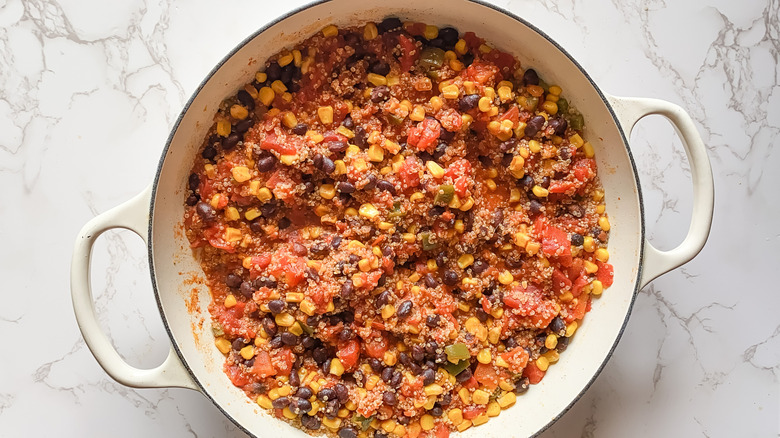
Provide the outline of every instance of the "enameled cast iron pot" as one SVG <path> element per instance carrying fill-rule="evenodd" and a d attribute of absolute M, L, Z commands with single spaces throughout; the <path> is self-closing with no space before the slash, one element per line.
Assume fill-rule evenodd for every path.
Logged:
<path fill-rule="evenodd" d="M 561 416 L 591 384 L 610 356 L 625 327 L 636 293 L 654 278 L 689 261 L 702 249 L 710 230 L 714 198 L 713 179 L 707 153 L 690 117 L 678 106 L 661 100 L 613 97 L 602 92 L 576 61 L 545 34 L 518 16 L 473 0 L 361 0 L 333 0 L 305 6 L 271 23 L 241 43 L 205 79 L 181 113 L 163 151 L 155 181 L 138 196 L 86 223 L 77 240 L 72 263 L 71 286 L 75 314 L 88 347 L 108 374 L 123 385 L 141 388 L 180 387 L 200 391 L 240 428 L 253 436 L 304 437 L 305 433 L 271 417 L 232 385 L 222 370 L 224 358 L 214 345 L 207 308 L 210 298 L 207 288 L 190 280 L 204 277 L 181 230 L 187 181 L 192 162 L 221 101 L 250 81 L 267 57 L 302 40 L 329 24 L 345 27 L 392 16 L 475 32 L 501 49 L 517 55 L 524 66 L 533 66 L 547 82 L 561 85 L 572 106 L 580 110 L 586 121 L 585 135 L 594 146 L 612 225 L 609 248 L 615 271 L 614 285 L 597 301 L 559 363 L 550 368 L 544 380 L 519 399 L 516 405 L 481 427 L 469 429 L 464 436 L 517 437 L 537 434 Z M 97 323 L 89 282 L 91 250 L 97 236 L 112 227 L 132 230 L 147 242 L 152 283 L 162 319 L 172 344 L 167 360 L 157 368 L 145 370 L 135 368 L 122 361 Z M 694 197 L 692 221 L 685 241 L 672 251 L 659 251 L 646 240 L 640 184 L 627 139 L 635 122 L 651 113 L 664 116 L 676 127 L 690 162 Z"/>

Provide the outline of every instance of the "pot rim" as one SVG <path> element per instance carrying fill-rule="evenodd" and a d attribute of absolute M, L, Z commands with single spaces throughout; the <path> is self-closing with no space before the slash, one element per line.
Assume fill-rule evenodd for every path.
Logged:
<path fill-rule="evenodd" d="M 303 11 L 315 6 L 330 2 L 334 0 L 316 0 L 292 10 L 270 21 L 242 40 L 215 65 L 203 79 L 187 101 L 177 118 L 165 143 L 155 174 L 150 197 L 147 250 L 152 288 L 165 330 L 180 361 L 202 394 L 226 417 L 238 428 L 251 437 L 257 437 L 235 418 L 215 400 L 192 370 L 174 337 L 164 310 L 156 280 L 153 247 L 154 207 L 162 168 L 174 137 L 184 117 L 189 111 L 194 100 L 220 68 L 240 50 L 258 36 L 273 26 Z M 503 14 L 532 30 L 550 43 L 573 63 L 594 89 L 606 107 L 616 127 L 628 155 L 636 188 L 639 207 L 640 243 L 634 289 L 623 321 L 613 344 L 590 379 L 579 393 L 572 399 L 568 405 L 531 436 L 536 437 L 548 429 L 572 408 L 590 388 L 601 373 L 614 352 L 624 333 L 640 288 L 640 281 L 643 270 L 645 243 L 645 219 L 642 191 L 636 164 L 623 128 L 607 98 L 592 78 L 570 53 L 543 31 L 525 19 L 503 8 L 483 0 L 464 0 Z"/>

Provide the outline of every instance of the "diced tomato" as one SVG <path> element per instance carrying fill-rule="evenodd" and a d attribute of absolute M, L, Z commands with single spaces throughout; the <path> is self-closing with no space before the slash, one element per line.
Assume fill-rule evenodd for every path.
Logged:
<path fill-rule="evenodd" d="M 444 129 L 451 132 L 456 132 L 460 130 L 462 126 L 463 121 L 462 116 L 456 109 L 451 108 L 442 110 L 435 115 L 439 121 Z"/>
<path fill-rule="evenodd" d="M 473 375 L 470 379 L 462 383 L 463 386 L 468 389 L 475 389 L 479 388 L 479 383 Z"/>
<path fill-rule="evenodd" d="M 463 37 L 469 49 L 477 49 L 483 44 L 484 40 L 480 38 L 473 32 L 466 32 Z"/>
<path fill-rule="evenodd" d="M 228 365 L 226 362 L 224 370 L 227 375 L 233 384 L 238 387 L 241 387 L 249 383 L 249 379 L 244 375 L 239 367 L 235 365 Z"/>
<path fill-rule="evenodd" d="M 441 132 L 441 126 L 437 119 L 431 118 L 425 118 L 424 120 L 413 127 L 409 129 L 407 143 L 412 146 L 416 146 L 420 150 L 429 152 L 433 152 L 437 145 L 437 141 Z"/>
<path fill-rule="evenodd" d="M 467 420 L 471 420 L 486 412 L 486 407 L 484 406 L 471 405 L 463 408 L 463 418 Z"/>
<path fill-rule="evenodd" d="M 485 55 L 484 59 L 491 61 L 497 65 L 500 69 L 505 71 L 512 68 L 515 62 L 514 57 L 510 54 L 501 51 L 496 49 L 494 49 Z"/>
<path fill-rule="evenodd" d="M 434 432 L 434 434 L 435 438 L 449 438 L 450 434 L 450 430 L 448 426 L 443 423 L 439 423 Z"/>
<path fill-rule="evenodd" d="M 487 84 L 490 82 L 495 82 L 496 76 L 500 75 L 498 67 L 492 64 L 487 64 L 479 62 L 473 62 L 462 74 L 465 80 L 471 80 L 480 84 Z"/>
<path fill-rule="evenodd" d="M 536 366 L 535 362 L 530 362 L 524 370 L 523 372 L 523 376 L 528 378 L 530 383 L 535 384 L 539 383 L 543 378 L 546 372 L 541 370 Z"/>
<path fill-rule="evenodd" d="M 271 360 L 273 365 L 276 370 L 278 375 L 289 375 L 292 369 L 292 366 L 295 361 L 295 356 L 290 348 L 285 347 L 277 350 L 273 350 L 273 354 Z"/>
<path fill-rule="evenodd" d="M 402 384 L 401 391 L 402 394 L 407 397 L 414 397 L 419 390 L 423 387 L 423 379 L 420 377 L 414 378 L 410 380 L 406 379 L 403 380 L 404 383 Z"/>
<path fill-rule="evenodd" d="M 420 54 L 418 49 L 413 40 L 400 33 L 399 38 L 399 44 L 401 48 L 401 57 L 399 60 L 401 71 L 406 72 L 410 70 L 415 63 Z"/>
<path fill-rule="evenodd" d="M 602 282 L 602 283 L 605 288 L 609 287 L 613 284 L 614 278 L 614 269 L 612 265 L 608 263 L 605 263 L 600 261 L 596 261 L 598 268 L 596 275 L 597 279 Z"/>
<path fill-rule="evenodd" d="M 586 314 L 590 299 L 590 295 L 585 294 L 581 294 L 577 299 L 576 303 L 570 311 L 567 320 L 569 322 L 582 319 Z"/>
<path fill-rule="evenodd" d="M 566 267 L 570 266 L 573 262 L 571 250 L 571 245 L 567 233 L 559 228 L 552 225 L 547 225 L 542 235 L 542 243 L 541 248 L 543 253 L 548 257 L 559 262 L 562 265 Z"/>
<path fill-rule="evenodd" d="M 575 178 L 580 181 L 586 181 L 591 179 L 595 176 L 596 172 L 596 163 L 594 159 L 590 158 L 583 158 L 574 163 L 572 167 L 572 172 Z"/>
<path fill-rule="evenodd" d="M 260 148 L 266 150 L 270 150 L 275 151 L 283 155 L 293 155 L 297 153 L 297 151 L 293 145 L 288 142 L 280 141 L 276 133 L 272 132 L 268 133 L 260 144 Z"/>
<path fill-rule="evenodd" d="M 456 192 L 460 197 L 465 196 L 472 178 L 472 167 L 469 161 L 465 159 L 459 159 L 449 165 L 444 175 L 452 179 Z"/>
<path fill-rule="evenodd" d="M 517 124 L 519 120 L 519 110 L 517 106 L 513 105 L 508 111 L 503 114 L 500 118 L 501 121 L 505 120 L 509 120 L 512 121 L 513 125 L 517 125 Z"/>
<path fill-rule="evenodd" d="M 509 316 L 511 325 L 541 328 L 546 327 L 558 313 L 554 302 L 546 298 L 539 287 L 533 284 L 529 283 L 524 287 L 522 283 L 513 287 L 504 294 L 503 301 L 506 306 L 514 310 Z"/>
<path fill-rule="evenodd" d="M 371 357 L 376 358 L 382 358 L 387 350 L 388 348 L 388 342 L 385 337 L 381 336 L 377 342 L 376 336 L 372 336 L 369 341 L 365 342 L 365 346 L 366 354 Z"/>
<path fill-rule="evenodd" d="M 353 339 L 345 342 L 340 345 L 337 354 L 338 357 L 345 369 L 350 370 L 354 368 L 358 361 L 360 354 L 361 347 L 359 341 Z"/>
<path fill-rule="evenodd" d="M 405 30 L 410 34 L 414 36 L 422 36 L 426 28 L 426 23 L 416 22 L 408 26 L 405 26 Z"/>
<path fill-rule="evenodd" d="M 288 286 L 293 287 L 299 284 L 304 279 L 306 264 L 301 257 L 294 256 L 287 252 L 277 252 L 273 257 L 270 272 L 272 275 L 278 279 L 283 279 Z"/>
<path fill-rule="evenodd" d="M 257 256 L 251 256 L 251 265 L 259 269 L 265 269 L 270 264 L 271 258 L 270 254 L 265 253 Z"/>
<path fill-rule="evenodd" d="M 551 193 L 565 193 L 571 190 L 576 188 L 578 186 L 574 182 L 570 181 L 562 180 L 553 180 L 550 182 L 549 191 Z"/>
<path fill-rule="evenodd" d="M 419 173 L 422 167 L 418 161 L 411 157 L 407 157 L 403 164 L 399 167 L 398 175 L 405 188 L 412 188 L 417 187 L 420 183 L 420 177 Z"/>
<path fill-rule="evenodd" d="M 554 291 L 558 294 L 562 294 L 567 290 L 571 289 L 572 283 L 569 279 L 562 271 L 555 267 L 552 274 L 552 287 Z"/>
<path fill-rule="evenodd" d="M 270 355 L 266 351 L 258 350 L 254 358 L 254 363 L 250 371 L 257 376 L 263 378 L 276 375 L 277 372 L 272 363 Z"/>
<path fill-rule="evenodd" d="M 573 282 L 577 280 L 581 276 L 584 274 L 584 263 L 583 259 L 579 258 L 575 258 L 570 266 L 568 267 L 567 272 L 568 278 Z"/>
<path fill-rule="evenodd" d="M 499 374 L 495 368 L 491 365 L 479 363 L 473 375 L 474 378 L 480 383 L 486 387 L 491 390 L 495 389 L 498 385 Z"/>
<path fill-rule="evenodd" d="M 586 275 L 582 275 L 575 280 L 572 285 L 572 293 L 574 297 L 579 296 L 582 292 L 584 288 L 588 283 L 588 279 Z"/>
<path fill-rule="evenodd" d="M 517 347 L 509 351 L 505 352 L 500 355 L 509 365 L 509 370 L 515 373 L 521 373 L 523 369 L 527 365 L 529 357 L 528 353 L 523 347 Z"/>

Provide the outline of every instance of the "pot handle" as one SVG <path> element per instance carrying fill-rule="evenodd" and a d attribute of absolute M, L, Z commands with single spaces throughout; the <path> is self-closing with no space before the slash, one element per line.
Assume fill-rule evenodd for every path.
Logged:
<path fill-rule="evenodd" d="M 90 220 L 81 230 L 76 241 L 71 267 L 71 292 L 73 305 L 78 325 L 88 347 L 106 373 L 118 382 L 124 385 L 137 388 L 151 388 L 178 387 L 199 390 L 171 345 L 167 358 L 161 365 L 152 369 L 138 369 L 125 362 L 112 345 L 98 323 L 91 290 L 90 275 L 91 256 L 94 243 L 103 232 L 115 228 L 125 228 L 139 235 L 148 244 L 147 231 L 149 223 L 148 212 L 152 190 L 150 186 L 138 195 L 124 203 Z"/>
<path fill-rule="evenodd" d="M 690 165 L 693 188 L 693 208 L 691 221 L 687 235 L 681 244 L 669 251 L 662 251 L 654 247 L 649 241 L 645 241 L 643 272 L 640 281 L 640 288 L 661 275 L 686 263 L 699 253 L 705 244 L 710 232 L 714 207 L 714 184 L 712 171 L 706 148 L 689 114 L 682 107 L 666 101 L 657 99 L 607 96 L 609 101 L 617 116 L 624 131 L 629 136 L 637 121 L 649 115 L 662 115 L 672 123 L 682 143 Z"/>

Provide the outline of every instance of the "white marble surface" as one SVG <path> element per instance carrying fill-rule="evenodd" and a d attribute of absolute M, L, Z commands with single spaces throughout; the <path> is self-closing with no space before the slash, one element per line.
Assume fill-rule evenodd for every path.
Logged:
<path fill-rule="evenodd" d="M 69 263 L 76 232 L 88 219 L 131 197 L 151 181 L 166 136 L 181 108 L 201 79 L 224 54 L 259 26 L 302 2 L 126 0 L 0 0 L 0 263 L 4 284 L 0 293 L 0 330 L 4 349 L 0 361 L 0 436 L 130 437 L 151 436 L 244 437 L 202 395 L 184 390 L 131 390 L 110 380 L 88 351 L 75 324 L 69 296 Z M 640 292 L 627 330 L 607 367 L 584 397 L 543 437 L 780 436 L 780 291 L 777 285 L 780 166 L 780 6 L 777 1 L 685 0 L 502 0 L 495 2 L 531 20 L 571 52 L 604 90 L 613 94 L 659 97 L 682 105 L 692 115 L 709 148 L 716 180 L 716 209 L 710 242 L 694 262 L 661 278 Z M 143 243 L 129 232 L 110 232 L 96 246 L 93 281 L 100 320 L 124 358 L 137 366 L 156 366 L 167 352 L 167 341 L 153 301 Z M 652 118 L 640 123 L 631 139 L 644 190 L 648 227 L 653 242 L 668 249 L 681 240 L 687 228 L 692 198 L 687 168 L 671 126 Z"/>

